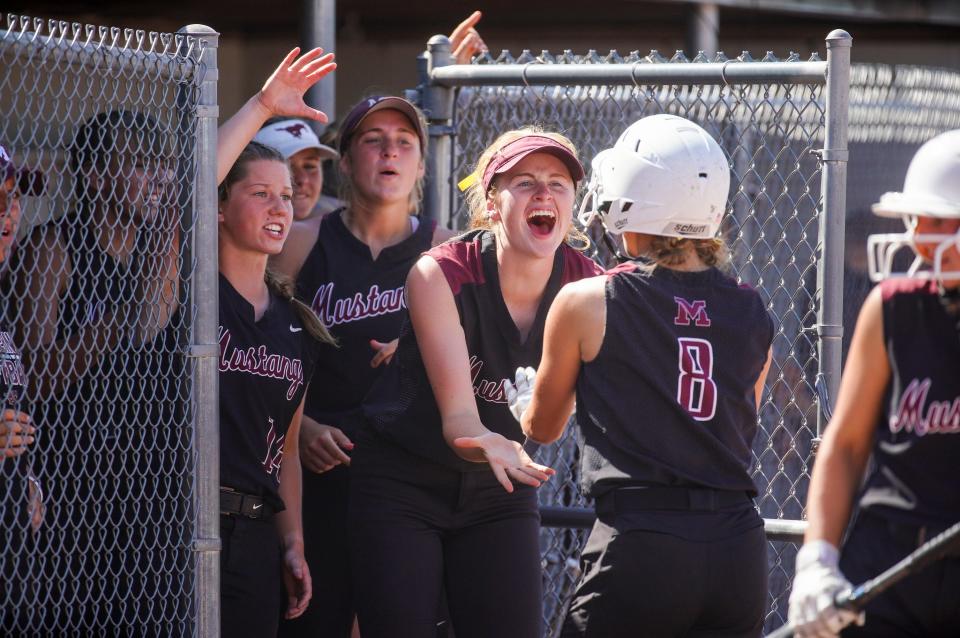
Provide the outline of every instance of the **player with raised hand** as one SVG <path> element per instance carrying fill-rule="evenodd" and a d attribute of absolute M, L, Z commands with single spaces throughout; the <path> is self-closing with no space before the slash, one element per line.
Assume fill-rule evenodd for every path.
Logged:
<path fill-rule="evenodd" d="M 909 165 L 902 192 L 885 194 L 872 209 L 879 216 L 903 218 L 907 233 L 870 236 L 868 242 L 871 279 L 879 282 L 866 299 L 856 325 L 831 422 L 825 430 L 812 475 L 807 502 L 808 530 L 798 555 L 788 618 L 797 636 L 955 636 L 960 626 L 960 561 L 955 554 L 892 587 L 866 606 L 866 616 L 833 606 L 836 594 L 877 575 L 960 519 L 960 283 L 960 129 L 931 139 L 919 149 Z M 907 272 L 895 270 L 895 257 L 905 246 L 913 249 L 916 257 Z M 854 522 L 839 550 L 854 509 Z"/>
<path fill-rule="evenodd" d="M 396 636 L 434 638 L 444 586 L 454 631 L 458 638 L 501 636 L 532 638 L 540 636 L 541 583 L 536 488 L 553 472 L 531 460 L 521 449 L 522 434 L 506 405 L 503 384 L 517 366 L 536 365 L 540 357 L 546 311 L 563 283 L 598 273 L 597 265 L 563 242 L 571 234 L 574 194 L 583 171 L 571 143 L 561 135 L 526 129 L 504 133 L 481 155 L 467 194 L 474 229 L 427 252 L 412 268 L 405 286 L 410 318 L 404 322 L 395 359 L 369 392 L 363 404 L 363 423 L 353 455 L 349 519 L 360 630 L 365 638 Z"/>
<path fill-rule="evenodd" d="M 759 295 L 722 272 L 729 257 L 717 233 L 725 208 L 730 178 L 726 157 L 716 142 L 696 124 L 673 115 L 654 115 L 628 127 L 614 146 L 596 156 L 584 209 L 592 202 L 607 229 L 623 233 L 623 246 L 631 260 L 601 276 L 569 284 L 559 293 L 547 317 L 543 357 L 521 425 L 525 434 L 540 444 L 558 439 L 567 423 L 576 393 L 577 419 L 583 435 L 582 491 L 596 500 L 597 519 L 584 551 L 581 576 L 563 630 L 563 636 L 758 636 L 762 629 L 766 599 L 766 546 L 763 524 L 750 500 L 757 493 L 748 469 L 757 422 L 757 409 L 766 376 L 773 326 Z"/>
<path fill-rule="evenodd" d="M 280 252 L 293 220 L 293 189 L 288 164 L 277 150 L 249 141 L 257 129 L 256 119 L 270 115 L 297 114 L 324 120 L 326 115 L 306 107 L 301 97 L 308 87 L 335 68 L 331 56 L 314 49 L 298 59 L 296 49 L 287 56 L 258 94 L 221 128 L 218 144 L 219 206 L 219 280 L 221 532 L 221 631 L 224 636 L 275 637 L 281 614 L 290 619 L 304 613 L 312 594 L 311 574 L 305 560 L 301 513 L 301 476 L 298 443 L 303 401 L 322 344 L 333 340 L 312 311 L 293 296 L 293 286 L 267 271 L 267 258 Z M 281 597 L 281 577 L 287 593 L 286 605 Z"/>

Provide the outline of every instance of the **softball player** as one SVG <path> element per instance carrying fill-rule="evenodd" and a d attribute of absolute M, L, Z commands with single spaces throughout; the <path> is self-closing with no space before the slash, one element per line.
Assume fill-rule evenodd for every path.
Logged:
<path fill-rule="evenodd" d="M 284 286 L 266 272 L 267 255 L 279 252 L 292 222 L 292 191 L 289 170 L 282 156 L 274 150 L 252 142 L 241 154 L 221 184 L 219 196 L 220 405 L 221 537 L 221 629 L 224 636 L 275 636 L 280 616 L 281 573 L 288 592 L 287 617 L 300 615 L 311 597 L 311 577 L 303 557 L 303 539 L 300 518 L 300 477 L 298 439 L 302 403 L 314 366 L 319 342 L 333 342 L 311 311 L 293 298 L 291 285 Z"/>
<path fill-rule="evenodd" d="M 872 209 L 877 215 L 903 218 L 907 233 L 869 237 L 870 277 L 879 283 L 868 296 L 858 318 L 832 419 L 825 432 L 811 479 L 807 502 L 808 530 L 798 555 L 788 617 L 798 636 L 876 636 L 956 636 L 960 628 L 960 560 L 954 555 L 901 582 L 866 607 L 865 617 L 833 607 L 834 596 L 847 587 L 876 576 L 960 518 L 960 301 L 960 129 L 935 137 L 920 148 L 909 165 L 902 193 L 886 193 Z M 894 271 L 894 256 L 907 245 L 917 254 L 907 273 Z M 856 502 L 856 513 L 841 553 L 838 549 Z"/>
<path fill-rule="evenodd" d="M 563 629 L 563 636 L 758 636 L 762 628 L 766 598 L 766 546 L 763 525 L 750 498 L 756 494 L 748 469 L 774 326 L 758 294 L 721 272 L 727 258 L 722 240 L 716 237 L 727 199 L 730 178 L 726 157 L 716 142 L 696 124 L 675 116 L 655 115 L 630 125 L 614 146 L 595 157 L 589 193 L 607 229 L 623 232 L 624 248 L 632 260 L 604 275 L 569 285 L 561 291 L 548 314 L 543 358 L 521 427 L 534 442 L 556 441 L 568 420 L 576 393 L 577 419 L 583 435 L 582 490 L 596 500 L 597 519 L 582 556 L 582 574 Z"/>
<path fill-rule="evenodd" d="M 326 115 L 304 105 L 302 97 L 306 89 L 335 68 L 332 55 L 316 49 L 300 57 L 294 48 L 255 96 L 220 128 L 218 137 L 220 310 L 220 365 L 221 517 L 221 631 L 224 636 L 275 636 L 281 613 L 283 588 L 287 593 L 286 618 L 302 615 L 312 595 L 310 570 L 304 560 L 301 515 L 301 477 L 298 444 L 303 401 L 321 344 L 333 341 L 312 311 L 293 297 L 293 286 L 267 271 L 267 257 L 279 253 L 293 223 L 293 190 L 289 168 L 280 151 L 249 141 L 265 119 L 272 115 L 298 115 L 325 121 Z"/>
<path fill-rule="evenodd" d="M 143 429 L 130 426 L 141 421 L 144 412 L 139 402 L 104 402 L 104 397 L 127 396 L 134 359 L 117 353 L 134 348 L 134 315 L 151 316 L 159 304 L 133 303 L 131 299 L 144 299 L 145 270 L 140 269 L 138 239 L 144 227 L 157 218 L 166 200 L 162 195 L 167 174 L 159 162 L 166 154 L 165 141 L 154 118 L 130 111 L 110 111 L 91 116 L 78 129 L 69 150 L 76 200 L 75 208 L 61 218 L 36 227 L 16 253 L 16 264 L 8 274 L 18 307 L 15 319 L 26 368 L 30 371 L 35 421 L 43 424 L 43 435 L 37 442 L 37 473 L 47 478 L 49 516 L 38 542 L 44 590 L 60 604 L 45 606 L 44 621 L 48 627 L 87 627 L 96 632 L 127 625 L 143 608 L 127 582 L 142 570 L 132 566 L 148 560 L 143 554 L 129 551 L 131 531 L 151 517 L 140 514 L 153 505 L 140 497 L 153 486 L 139 485 L 133 491 L 129 482 L 104 480 L 104 476 L 130 476 L 130 456 L 119 451 L 136 449 Z M 101 578 L 104 571 L 119 575 L 115 578 Z"/>
<path fill-rule="evenodd" d="M 349 635 L 356 613 L 352 595 L 346 519 L 350 458 L 355 432 L 351 419 L 392 353 L 406 312 L 402 288 L 410 268 L 423 252 L 453 234 L 431 221 L 421 223 L 415 212 L 419 206 L 427 130 L 420 112 L 406 100 L 394 97 L 372 97 L 357 104 L 344 119 L 339 142 L 345 207 L 321 218 L 316 234 L 297 236 L 284 256 L 285 263 L 305 247 L 307 251 L 296 271 L 298 296 L 310 305 L 338 341 L 338 348 L 326 348 L 306 401 L 301 454 L 304 466 L 305 526 L 308 562 L 326 575 L 318 585 L 317 600 L 302 618 L 282 626 L 283 636 Z M 305 238 L 314 241 L 309 247 L 301 243 Z"/>
<path fill-rule="evenodd" d="M 570 142 L 560 135 L 524 130 L 504 134 L 481 156 L 470 193 L 474 230 L 430 250 L 412 269 L 405 284 L 410 317 L 402 326 L 396 358 L 370 390 L 363 404 L 363 426 L 352 458 L 349 521 L 358 615 L 363 638 L 435 636 L 443 586 L 457 638 L 503 636 L 534 638 L 540 636 L 541 580 L 536 487 L 552 471 L 531 461 L 520 448 L 521 433 L 507 408 L 503 382 L 518 365 L 533 365 L 539 360 L 546 310 L 563 283 L 598 273 L 595 264 L 562 242 L 570 230 L 575 187 L 583 173 Z"/>

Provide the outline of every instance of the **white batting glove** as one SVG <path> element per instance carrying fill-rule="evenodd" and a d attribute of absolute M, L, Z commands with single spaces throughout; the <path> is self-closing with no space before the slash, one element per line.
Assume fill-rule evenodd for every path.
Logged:
<path fill-rule="evenodd" d="M 518 422 L 522 422 L 522 417 L 532 399 L 532 394 L 536 373 L 534 368 L 528 366 L 526 367 L 518 367 L 515 374 L 515 381 L 511 385 L 510 379 L 505 380 L 504 387 L 505 393 L 510 411 Z"/>
<path fill-rule="evenodd" d="M 797 554 L 794 580 L 789 602 L 789 623 L 797 638 L 830 638 L 835 636 L 850 623 L 864 624 L 864 614 L 834 607 L 834 599 L 840 593 L 853 587 L 838 569 L 838 549 L 824 540 L 815 540 L 804 544 Z"/>

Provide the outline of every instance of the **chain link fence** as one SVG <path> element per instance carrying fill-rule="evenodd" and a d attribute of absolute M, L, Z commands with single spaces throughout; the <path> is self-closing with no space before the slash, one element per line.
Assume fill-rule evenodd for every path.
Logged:
<path fill-rule="evenodd" d="M 194 341 L 196 252 L 199 108 L 203 75 L 200 40 L 188 36 L 89 26 L 8 15 L 0 37 L 0 142 L 16 163 L 43 172 L 44 192 L 23 198 L 20 219 L 11 204 L 3 211 L 4 237 L 15 241 L 0 261 L 0 327 L 20 351 L 26 382 L 16 399 L 3 388 L 7 408 L 31 415 L 37 439 L 20 457 L 0 459 L 0 576 L 0 634 L 37 636 L 100 635 L 193 635 L 197 618 L 196 520 L 197 420 L 194 368 L 187 356 Z M 31 473 L 42 483 L 44 515 L 31 520 L 28 511 L 37 490 L 25 487 Z"/>
<path fill-rule="evenodd" d="M 647 55 L 549 53 L 485 56 L 468 68 L 437 64 L 440 41 L 431 42 L 430 77 L 425 76 L 423 101 L 437 134 L 450 133 L 450 143 L 436 142 L 431 174 L 447 183 L 428 185 L 451 227 L 462 228 L 469 222 L 465 204 L 451 185 L 470 172 L 484 148 L 505 130 L 532 124 L 563 133 L 575 143 L 585 164 L 598 152 L 611 146 L 628 124 L 655 112 L 680 115 L 700 124 L 718 140 L 731 161 L 732 183 L 723 233 L 731 247 L 736 278 L 759 289 L 775 322 L 773 360 L 761 408 L 752 471 L 759 493 L 756 504 L 765 519 L 801 520 L 811 464 L 811 446 L 819 428 L 818 375 L 839 375 L 839 370 L 822 370 L 817 326 L 826 324 L 817 270 L 824 252 L 822 182 L 827 121 L 826 65 L 815 53 L 805 63 L 795 54 L 782 61 L 770 54 L 755 62 L 746 52 L 733 61 L 720 54 L 711 61 L 701 55 L 689 62 L 680 52 L 669 61 L 654 51 Z M 558 476 L 539 492 L 547 524 L 541 536 L 545 583 L 544 620 L 546 636 L 556 636 L 579 573 L 578 556 L 588 533 L 589 505 L 579 491 L 577 429 L 570 427 L 562 440 L 541 451 L 540 460 L 558 470 Z M 784 623 L 796 545 L 773 539 L 769 549 L 770 586 L 767 629 Z M 594 241 L 589 253 L 602 264 L 612 265 L 616 260 L 598 224 L 585 230 Z M 448 112 L 436 87 L 457 87 Z"/>

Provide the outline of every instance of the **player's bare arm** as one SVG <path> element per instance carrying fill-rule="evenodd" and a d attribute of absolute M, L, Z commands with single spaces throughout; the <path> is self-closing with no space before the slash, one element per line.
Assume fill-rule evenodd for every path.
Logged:
<path fill-rule="evenodd" d="M 302 487 L 299 448 L 299 434 L 304 406 L 303 399 L 292 419 L 285 438 L 279 490 L 285 509 L 276 515 L 276 523 L 282 546 L 283 579 L 287 594 L 286 618 L 296 618 L 304 613 L 312 595 L 312 583 L 309 568 L 304 556 L 304 544 L 302 520 Z"/>
<path fill-rule="evenodd" d="M 248 100 L 241 109 L 218 129 L 217 156 L 217 184 L 221 183 L 244 148 L 253 138 L 262 125 L 271 117 L 281 115 L 308 118 L 324 123 L 329 119 L 323 112 L 307 106 L 303 99 L 304 93 L 314 84 L 336 68 L 333 53 L 323 54 L 323 49 L 317 48 L 300 55 L 300 47 L 290 51 L 267 80 L 259 92 Z"/>
<path fill-rule="evenodd" d="M 467 346 L 452 293 L 439 265 L 432 257 L 423 257 L 415 264 L 407 278 L 408 309 L 424 364 L 441 416 L 445 441 L 458 455 L 470 461 L 489 463 L 493 473 L 508 492 L 513 490 L 512 480 L 537 487 L 548 478 L 552 471 L 531 461 L 519 444 L 487 429 L 480 420 L 470 375 Z"/>
<path fill-rule="evenodd" d="M 873 433 L 883 405 L 882 397 L 891 373 L 883 336 L 880 287 L 870 293 L 861 310 L 855 329 L 840 386 L 833 416 L 825 431 L 812 476 L 807 501 L 808 526 L 804 541 L 825 540 L 837 547 L 849 520 L 854 494 L 862 479 L 873 442 Z"/>
<path fill-rule="evenodd" d="M 72 272 L 72 265 L 58 228 L 47 225 L 38 230 L 33 242 L 24 247 L 22 272 L 36 272 L 53 273 L 53 280 L 42 277 L 27 277 L 25 282 L 17 282 L 17 290 L 21 305 L 20 326 L 25 358 L 32 371 L 39 396 L 44 397 L 61 392 L 86 374 L 90 367 L 96 364 L 101 354 L 118 347 L 124 334 L 125 321 L 118 319 L 117 311 L 106 312 L 94 323 L 85 326 L 67 339 L 56 340 L 60 308 L 59 301 L 66 292 Z"/>
<path fill-rule="evenodd" d="M 600 276 L 569 283 L 559 292 L 551 307 L 546 320 L 543 354 L 530 405 L 524 416 L 522 427 L 528 437 L 539 443 L 549 443 L 559 439 L 573 409 L 576 381 L 582 362 L 593 360 L 599 351 L 603 338 L 606 315 L 604 296 L 605 277 Z"/>

